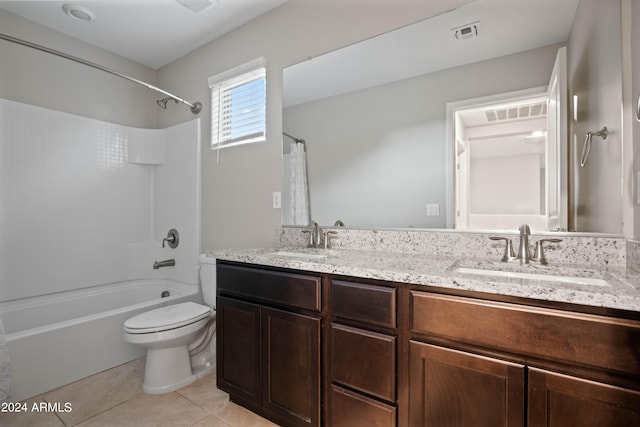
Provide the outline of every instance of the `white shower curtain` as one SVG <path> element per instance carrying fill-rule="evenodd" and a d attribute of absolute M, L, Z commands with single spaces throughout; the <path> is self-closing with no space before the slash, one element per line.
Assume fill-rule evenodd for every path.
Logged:
<path fill-rule="evenodd" d="M 0 403 L 8 399 L 10 395 L 12 374 L 9 357 L 9 352 L 4 333 L 4 329 L 1 319 L 0 322 Z"/>
<path fill-rule="evenodd" d="M 290 184 L 291 200 L 290 209 L 293 225 L 308 225 L 310 221 L 309 212 L 309 198 L 306 167 L 306 160 L 305 145 L 301 143 L 292 142 L 290 152 Z"/>

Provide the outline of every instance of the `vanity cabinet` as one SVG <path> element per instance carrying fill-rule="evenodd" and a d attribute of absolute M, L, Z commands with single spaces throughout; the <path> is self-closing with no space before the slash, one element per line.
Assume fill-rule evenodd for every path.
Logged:
<path fill-rule="evenodd" d="M 321 316 L 321 282 L 319 276 L 308 275 L 219 263 L 217 269 L 217 329 L 217 384 L 220 389 L 229 393 L 232 400 L 285 426 L 319 426 L 321 405 Z"/>
<path fill-rule="evenodd" d="M 217 387 L 229 393 L 232 400 L 283 426 L 380 427 L 462 426 L 595 427 L 640 426 L 640 314 L 598 308 L 415 285 L 218 261 L 218 294 Z"/>
<path fill-rule="evenodd" d="M 329 425 L 336 427 L 349 427 L 364 426 L 389 427 L 397 425 L 397 349 L 396 288 L 339 280 L 331 280 L 331 325 L 330 366 L 331 389 L 330 393 L 331 409 L 331 420 Z"/>
<path fill-rule="evenodd" d="M 410 330 L 413 338 L 410 343 L 409 396 L 409 426 L 456 426 L 463 425 L 486 426 L 500 425 L 511 426 L 617 426 L 640 425 L 640 322 L 603 316 L 462 297 L 442 295 L 414 290 L 410 293 Z"/>

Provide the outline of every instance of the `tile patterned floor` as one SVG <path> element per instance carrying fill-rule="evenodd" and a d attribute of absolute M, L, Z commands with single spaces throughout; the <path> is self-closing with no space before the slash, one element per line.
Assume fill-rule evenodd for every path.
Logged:
<path fill-rule="evenodd" d="M 126 427 L 130 426 L 141 427 L 273 427 L 277 425 L 229 401 L 228 395 L 216 388 L 215 372 L 192 384 L 174 392 L 161 395 L 147 395 L 142 392 L 142 384 L 144 372 L 144 359 L 140 359 L 91 376 L 36 397 L 27 401 L 27 408 L 37 407 L 44 401 L 54 408 L 59 402 L 60 411 L 28 411 L 24 413 L 0 413 L 0 427 Z M 65 404 L 70 404 L 71 410 L 65 412 Z"/>

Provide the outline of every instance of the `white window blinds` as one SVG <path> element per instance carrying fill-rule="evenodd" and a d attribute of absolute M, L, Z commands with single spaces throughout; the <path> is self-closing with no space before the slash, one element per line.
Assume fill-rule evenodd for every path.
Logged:
<path fill-rule="evenodd" d="M 264 59 L 261 58 L 208 79 L 212 93 L 212 114 L 211 145 L 212 149 L 265 140 L 266 132 L 266 70 L 264 64 Z"/>

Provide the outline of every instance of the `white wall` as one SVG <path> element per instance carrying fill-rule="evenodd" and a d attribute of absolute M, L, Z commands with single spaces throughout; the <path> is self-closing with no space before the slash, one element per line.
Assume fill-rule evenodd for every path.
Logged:
<path fill-rule="evenodd" d="M 622 54 L 620 45 L 621 35 L 620 0 L 581 0 L 576 15 L 568 43 L 568 76 L 570 92 L 569 99 L 578 96 L 577 123 L 570 119 L 570 160 L 573 171 L 570 175 L 574 204 L 570 208 L 570 220 L 569 229 L 587 232 L 623 233 L 623 182 L 630 177 L 623 177 L 622 124 L 622 84 L 621 80 Z M 607 141 L 594 137 L 590 157 L 586 166 L 580 169 L 579 162 L 586 133 L 600 130 L 604 125 L 609 129 Z"/>
<path fill-rule="evenodd" d="M 452 8 L 452 2 L 387 1 L 383 2 L 292 0 L 282 6 L 158 70 L 158 82 L 161 87 L 187 98 L 203 102 L 204 108 L 200 116 L 203 120 L 202 249 L 263 245 L 273 243 L 276 231 L 281 223 L 281 209 L 272 209 L 272 192 L 282 190 L 282 69 L 287 66 L 366 38 L 428 17 L 437 3 Z M 207 142 L 210 138 L 210 97 L 207 81 L 208 77 L 262 56 L 267 60 L 267 139 L 265 143 L 241 146 L 222 151 L 220 164 L 216 164 L 215 153 L 209 150 Z M 170 111 L 160 112 L 158 120 L 162 126 L 177 123 L 187 118 L 190 113 L 182 109 L 178 112 Z"/>
<path fill-rule="evenodd" d="M 528 214 L 539 215 L 541 211 L 540 204 L 540 156 L 536 154 L 506 157 L 472 158 L 470 164 L 472 179 L 470 183 L 470 205 L 469 210 L 471 214 Z M 529 178 L 525 180 L 509 179 L 517 176 L 525 176 Z"/>
<path fill-rule="evenodd" d="M 168 277 L 196 284 L 198 277 L 194 267 L 199 249 L 198 210 L 198 160 L 197 121 L 177 126 L 167 132 L 148 130 L 159 147 L 166 145 L 167 157 L 164 164 L 158 166 L 128 163 L 128 148 L 140 138 L 140 130 L 21 103 L 0 99 L 0 238 L 0 301 L 52 293 L 137 278 Z M 177 250 L 161 250 L 161 240 L 170 226 L 180 228 L 182 241 Z M 176 268 L 152 270 L 153 260 L 176 257 Z"/>
<path fill-rule="evenodd" d="M 307 141 L 308 172 L 311 191 L 311 216 L 322 225 L 332 225 L 339 218 L 349 225 L 364 227 L 401 227 L 446 228 L 446 102 L 455 101 L 547 85 L 559 45 L 553 45 L 524 52 L 432 73 L 343 95 L 330 97 L 288 108 L 283 113 L 283 126 L 286 131 Z M 435 203 L 440 205 L 440 216 L 426 216 L 426 206 Z M 283 197 L 283 206 L 287 206 L 287 193 Z"/>

